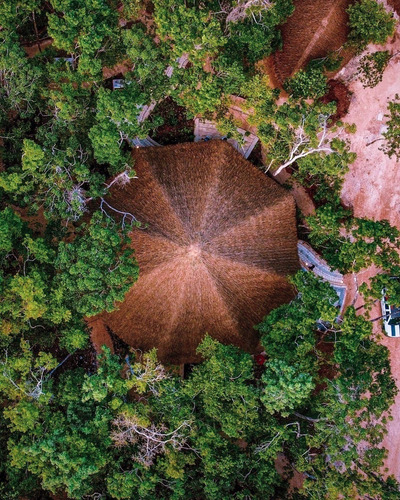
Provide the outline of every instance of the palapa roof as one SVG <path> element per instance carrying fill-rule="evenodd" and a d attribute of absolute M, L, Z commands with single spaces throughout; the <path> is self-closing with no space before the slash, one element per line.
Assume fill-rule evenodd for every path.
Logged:
<path fill-rule="evenodd" d="M 133 228 L 130 235 L 140 269 L 140 276 L 116 311 L 100 315 L 104 322 L 113 332 L 131 346 L 145 351 L 156 346 L 160 360 L 177 364 L 200 361 L 195 349 L 207 333 L 225 344 L 233 344 L 253 353 L 258 346 L 258 337 L 253 327 L 267 312 L 292 298 L 293 290 L 285 278 L 299 269 L 294 201 L 289 193 L 263 174 L 224 141 L 211 141 L 160 147 L 139 148 L 133 151 L 137 178 L 123 184 L 114 184 L 106 201 L 118 210 L 133 213 L 142 224 L 142 228 Z"/>
<path fill-rule="evenodd" d="M 321 58 L 338 49 L 346 42 L 349 30 L 348 23 L 349 18 L 346 10 L 355 0 L 294 0 L 295 11 L 281 27 L 283 45 L 282 50 L 278 50 L 269 58 L 270 64 L 271 81 L 276 85 L 282 85 L 286 79 L 291 77 L 298 71 L 303 68 L 313 59 Z"/>
<path fill-rule="evenodd" d="M 398 15 L 400 15 L 400 0 L 388 0 L 388 4 L 393 7 L 393 8 Z"/>

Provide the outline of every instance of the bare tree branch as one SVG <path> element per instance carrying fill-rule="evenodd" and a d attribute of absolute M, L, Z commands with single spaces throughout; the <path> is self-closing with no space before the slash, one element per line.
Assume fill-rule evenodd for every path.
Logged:
<path fill-rule="evenodd" d="M 229 13 L 226 19 L 226 24 L 231 22 L 235 23 L 241 21 L 250 16 L 252 16 L 253 20 L 258 24 L 261 20 L 257 20 L 255 16 L 254 9 L 259 10 L 267 10 L 273 6 L 273 2 L 270 0 L 238 0 L 237 4 Z"/>
<path fill-rule="evenodd" d="M 191 421 L 185 421 L 175 429 L 169 432 L 164 424 L 159 424 L 158 427 L 153 423 L 147 426 L 142 423 L 140 418 L 133 415 L 121 414 L 112 423 L 116 426 L 116 430 L 112 432 L 111 437 L 116 446 L 125 446 L 129 444 L 136 444 L 139 446 L 138 450 L 132 457 L 132 459 L 146 466 L 152 466 L 157 455 L 165 453 L 167 445 L 171 446 L 174 449 L 179 451 L 186 445 L 188 437 L 187 432 L 182 431 L 191 429 Z"/>
<path fill-rule="evenodd" d="M 329 115 L 320 115 L 320 123 L 322 128 L 317 146 L 310 146 L 310 138 L 305 132 L 304 128 L 305 122 L 305 117 L 303 117 L 301 125 L 295 130 L 295 141 L 289 155 L 289 159 L 284 163 L 274 172 L 274 176 L 278 175 L 283 170 L 300 159 L 314 153 L 323 152 L 328 154 L 336 152 L 330 147 L 327 137 L 327 132 L 328 128 L 327 123 Z"/>

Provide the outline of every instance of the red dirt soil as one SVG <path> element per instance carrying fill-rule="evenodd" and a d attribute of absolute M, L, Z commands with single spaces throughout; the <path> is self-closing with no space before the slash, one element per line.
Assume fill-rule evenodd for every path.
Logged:
<path fill-rule="evenodd" d="M 348 88 L 343 82 L 336 80 L 328 80 L 328 87 L 329 89 L 327 93 L 321 100 L 324 103 L 336 102 L 336 112 L 330 119 L 330 123 L 334 123 L 338 120 L 342 119 L 347 113 L 349 109 L 351 101 L 351 93 Z"/>
<path fill-rule="evenodd" d="M 388 4 L 392 6 L 397 13 L 398 14 L 400 15 L 400 0 L 388 0 Z"/>
<path fill-rule="evenodd" d="M 351 150 L 357 153 L 357 157 L 346 177 L 342 192 L 342 201 L 348 206 L 352 207 L 356 216 L 367 217 L 378 219 L 387 219 L 393 224 L 400 228 L 400 172 L 399 163 L 392 156 L 392 160 L 380 150 L 382 143 L 382 133 L 386 119 L 384 116 L 386 112 L 388 100 L 393 100 L 396 93 L 400 94 L 400 60 L 397 55 L 390 62 L 384 73 L 383 80 L 376 87 L 363 89 L 361 82 L 354 81 L 349 84 L 349 88 L 353 93 L 350 106 L 345 121 L 350 124 L 356 124 L 357 130 L 355 134 L 347 135 L 351 146 Z M 392 42 L 383 48 L 396 53 L 400 48 L 400 33 L 397 32 Z M 352 62 L 337 75 L 345 79 L 354 74 L 354 64 Z M 373 47 L 377 50 L 382 50 L 382 47 Z"/>
<path fill-rule="evenodd" d="M 400 230 L 400 163 L 393 158 L 389 159 L 380 149 L 382 141 L 371 142 L 380 138 L 385 121 L 384 115 L 387 108 L 387 101 L 393 99 L 396 93 L 400 93 L 400 63 L 398 57 L 393 57 L 384 73 L 382 82 L 375 87 L 363 89 L 361 82 L 353 81 L 348 86 L 353 93 L 346 122 L 356 124 L 358 130 L 355 134 L 347 136 L 351 143 L 351 150 L 357 153 L 357 159 L 351 166 L 346 178 L 342 192 L 342 201 L 348 206 L 352 207 L 356 216 L 372 218 L 376 220 L 387 219 Z M 393 419 L 388 425 L 388 434 L 382 443 L 389 451 L 388 457 L 385 463 L 389 474 L 393 474 L 400 481 L 400 395 L 399 393 L 392 408 Z M 400 339 L 389 338 L 383 335 L 381 321 L 373 322 L 373 331 L 379 342 L 389 348 L 392 373 L 398 387 L 400 390 Z M 363 305 L 362 298 L 357 295 L 353 276 L 345 276 L 348 287 L 348 303 L 352 303 L 355 297 L 355 306 Z M 392 40 L 385 46 L 371 46 L 369 50 L 390 50 L 393 54 L 400 50 L 400 34 L 398 29 Z M 357 65 L 353 60 L 338 74 L 339 78 L 350 81 Z M 372 268 L 357 274 L 358 285 L 376 274 L 377 270 Z M 370 318 L 381 316 L 380 305 L 376 302 Z"/>

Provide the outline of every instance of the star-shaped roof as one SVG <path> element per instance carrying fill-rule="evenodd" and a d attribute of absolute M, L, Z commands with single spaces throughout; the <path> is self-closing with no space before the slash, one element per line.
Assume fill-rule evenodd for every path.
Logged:
<path fill-rule="evenodd" d="M 253 327 L 265 314 L 293 297 L 293 290 L 286 277 L 299 269 L 294 201 L 289 193 L 259 171 L 223 140 L 161 147 L 140 148 L 134 151 L 136 178 L 124 183 L 116 183 L 111 187 L 107 202 L 115 209 L 132 213 L 142 224 L 142 228 L 133 228 L 130 234 L 141 274 L 115 312 L 101 314 L 103 321 L 113 332 L 131 346 L 144 350 L 156 347 L 161 361 L 176 363 L 200 361 L 195 349 L 207 333 L 223 343 L 236 345 L 252 353 L 257 348 L 258 336 Z"/>

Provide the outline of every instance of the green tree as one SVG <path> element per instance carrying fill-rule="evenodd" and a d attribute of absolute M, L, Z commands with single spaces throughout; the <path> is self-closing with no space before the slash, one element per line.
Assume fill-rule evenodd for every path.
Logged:
<path fill-rule="evenodd" d="M 117 24 L 118 16 L 115 8 L 104 0 L 86 0 L 84 4 L 76 0 L 51 0 L 51 5 L 54 10 L 48 17 L 48 33 L 53 39 L 56 47 L 74 55 L 73 57 L 79 57 L 78 64 L 78 71 L 90 77 L 97 79 L 101 78 L 102 62 L 102 56 L 115 42 L 117 35 Z"/>
<path fill-rule="evenodd" d="M 338 374 L 328 382 L 328 387 L 318 398 L 318 403 L 314 406 L 313 421 L 308 421 L 308 427 L 314 427 L 314 436 L 306 439 L 310 447 L 322 448 L 323 452 L 307 464 L 303 462 L 302 470 L 308 470 L 313 479 L 305 482 L 305 490 L 311 498 L 317 498 L 322 492 L 332 498 L 340 498 L 344 493 L 347 497 L 369 495 L 385 498 L 394 498 L 398 493 L 398 486 L 391 480 L 385 482 L 377 472 L 382 465 L 386 452 L 378 446 L 384 436 L 387 419 L 384 412 L 390 406 L 397 391 L 393 380 L 390 376 L 390 366 L 386 349 L 371 339 L 371 324 L 362 317 L 356 315 L 354 309 L 349 308 L 341 324 L 333 327 L 331 335 L 336 335 L 333 361 L 338 367 Z"/>
<path fill-rule="evenodd" d="M 0 5 L 0 24 L 4 30 L 14 31 L 19 30 L 20 32 L 25 23 L 29 24 L 32 30 L 32 25 L 35 21 L 35 15 L 40 9 L 42 2 L 41 0 L 7 0 Z"/>
<path fill-rule="evenodd" d="M 281 360 L 273 360 L 267 363 L 266 371 L 262 374 L 263 390 L 263 394 L 261 400 L 269 413 L 274 413 L 279 412 L 283 417 L 287 417 L 293 409 L 301 405 L 304 400 L 310 397 L 310 393 L 314 388 L 311 375 L 304 373 L 298 373 L 296 369 Z"/>
<path fill-rule="evenodd" d="M 108 430 L 111 417 L 107 404 L 102 405 L 101 411 L 96 411 L 97 405 L 92 401 L 86 401 L 85 405 L 79 404 L 84 376 L 82 371 L 64 376 L 53 395 L 54 402 L 37 408 L 37 416 L 34 427 L 30 434 L 20 434 L 18 440 L 11 438 L 8 445 L 12 467 L 23 469 L 27 469 L 40 478 L 43 486 L 46 490 L 54 492 L 66 490 L 70 498 L 79 498 L 91 490 L 90 478 L 105 466 L 110 457 L 107 449 L 110 443 L 110 439 Z"/>
<path fill-rule="evenodd" d="M 387 271 L 399 264 L 399 257 L 397 251 L 400 244 L 399 231 L 385 220 L 377 221 L 365 218 L 354 218 L 349 211 L 339 206 L 328 204 L 318 208 L 315 214 L 306 218 L 310 231 L 310 240 L 317 248 L 321 248 L 323 255 L 331 266 L 343 272 L 356 272 L 373 264 Z"/>
<path fill-rule="evenodd" d="M 2 232 L 0 247 L 1 276 L 0 285 L 2 300 L 0 304 L 0 311 L 1 339 L 0 344 L 7 341 L 7 337 L 17 334 L 21 331 L 29 330 L 31 323 L 46 316 L 49 310 L 49 298 L 50 281 L 52 276 L 51 263 L 54 258 L 55 253 L 53 249 L 47 246 L 42 238 L 33 238 L 25 223 L 9 207 L 0 212 L 0 225 Z"/>
<path fill-rule="evenodd" d="M 232 2 L 230 6 L 230 11 L 225 19 L 229 35 L 226 47 L 226 51 L 231 59 L 236 60 L 245 59 L 252 64 L 269 55 L 281 46 L 281 40 L 280 31 L 276 28 L 284 22 L 293 12 L 294 8 L 292 0 L 279 0 L 268 5 L 264 2 Z"/>
<path fill-rule="evenodd" d="M 389 51 L 379 51 L 363 56 L 360 60 L 360 64 L 356 74 L 359 79 L 363 85 L 364 89 L 368 87 L 373 88 L 381 82 L 383 77 L 383 73 L 387 66 L 392 56 L 391 56 Z"/>
<path fill-rule="evenodd" d="M 400 97 L 397 93 L 394 99 L 388 103 L 388 114 L 384 116 L 389 119 L 386 123 L 387 131 L 382 134 L 385 140 L 385 143 L 382 149 L 389 157 L 395 156 L 396 160 L 400 160 Z"/>
<path fill-rule="evenodd" d="M 87 209 L 87 203 L 90 198 L 98 196 L 106 192 L 103 183 L 104 178 L 100 175 L 91 173 L 89 166 L 86 162 L 87 156 L 81 148 L 75 151 L 70 149 L 62 150 L 55 147 L 50 151 L 31 140 L 25 139 L 23 143 L 22 169 L 8 170 L 0 174 L 0 185 L 5 191 L 21 197 L 24 203 L 32 202 L 31 209 L 37 210 L 44 205 L 46 216 L 51 217 L 57 217 L 68 220 L 78 220 Z M 84 187 L 89 184 L 89 190 Z"/>
<path fill-rule="evenodd" d="M 34 59 L 28 59 L 24 51 L 19 45 L 16 33 L 5 31 L 0 36 L 0 77 L 1 81 L 0 92 L 0 127 L 4 118 L 8 118 L 11 111 L 18 114 L 23 118 L 31 118 L 37 111 L 37 103 L 44 79 L 43 67 Z"/>
<path fill-rule="evenodd" d="M 128 242 L 127 229 L 120 229 L 112 218 L 113 211 L 108 204 L 103 209 L 104 213 L 97 212 L 93 214 L 89 224 L 83 223 L 77 231 L 75 239 L 70 243 L 60 242 L 57 257 L 55 263 L 58 273 L 55 279 L 55 286 L 61 298 L 67 303 L 73 304 L 78 313 L 88 316 L 93 316 L 105 310 L 109 311 L 113 310 L 117 301 L 121 301 L 138 276 L 138 267 L 133 257 L 133 252 L 125 246 Z M 131 213 L 127 215 L 129 225 L 134 223 Z"/>
<path fill-rule="evenodd" d="M 134 89 L 138 88 L 136 82 L 139 84 L 142 94 L 139 105 L 152 100 L 158 100 L 166 96 L 171 85 L 169 78 L 165 73 L 167 66 L 175 62 L 167 45 L 163 43 L 156 45 L 153 34 L 148 34 L 145 27 L 139 23 L 133 25 L 130 29 L 124 30 L 122 34 L 122 39 L 126 48 L 126 53 L 133 65 L 132 78 L 135 82 L 130 82 L 129 85 L 134 85 Z"/>
<path fill-rule="evenodd" d="M 196 395 L 204 410 L 205 414 L 216 422 L 219 422 L 222 432 L 233 438 L 244 438 L 247 433 L 246 429 L 250 429 L 257 418 L 257 391 L 248 384 L 253 376 L 253 362 L 251 357 L 230 346 L 224 346 L 207 336 L 197 350 L 205 359 L 201 366 L 195 369 L 187 387 L 188 394 L 192 396 Z M 220 363 L 222 358 L 225 364 Z"/>
<path fill-rule="evenodd" d="M 325 95 L 328 89 L 326 76 L 324 74 L 323 68 L 309 65 L 305 70 L 300 70 L 291 78 L 286 81 L 284 87 L 287 92 L 295 98 L 312 98 L 316 99 Z"/>
<path fill-rule="evenodd" d="M 361 0 L 356 3 L 348 7 L 347 11 L 349 15 L 350 37 L 350 41 L 358 45 L 363 48 L 370 43 L 381 44 L 385 43 L 388 37 L 393 35 L 396 23 L 393 14 L 386 11 L 385 7 L 374 0 Z"/>
<path fill-rule="evenodd" d="M 308 273 L 301 272 L 293 278 L 299 294 L 292 303 L 282 306 L 271 313 L 258 328 L 263 335 L 262 342 L 269 356 L 284 359 L 286 363 L 311 376 L 320 389 L 312 392 L 302 401 L 298 400 L 299 406 L 287 416 L 287 422 L 299 428 L 296 438 L 289 433 L 287 442 L 283 445 L 292 466 L 306 474 L 304 489 L 307 498 L 340 498 L 344 495 L 349 498 L 366 495 L 395 499 L 399 486 L 391 480 L 383 481 L 378 472 L 386 452 L 379 445 L 384 435 L 387 418 L 385 413 L 390 406 L 397 391 L 391 375 L 387 349 L 371 340 L 371 323 L 361 316 L 357 316 L 353 308 L 348 309 L 340 322 L 335 317 L 338 311 L 333 305 L 335 293 L 328 284 L 319 281 Z M 328 345 L 332 354 L 327 354 Z"/>
<path fill-rule="evenodd" d="M 144 138 L 151 128 L 150 121 L 140 122 L 138 120 L 142 107 L 147 103 L 146 94 L 142 92 L 138 83 L 134 80 L 129 79 L 129 74 L 123 89 L 113 92 L 104 88 L 99 89 L 97 96 L 97 104 L 96 125 L 92 127 L 89 133 L 96 159 L 101 163 L 107 163 L 111 165 L 114 173 L 125 169 L 131 165 L 130 152 L 124 150 L 125 140 L 133 139 L 137 136 Z"/>
<path fill-rule="evenodd" d="M 168 40 L 175 58 L 180 58 L 182 54 L 187 53 L 192 63 L 202 65 L 206 57 L 213 57 L 225 43 L 225 39 L 219 23 L 215 16 L 210 16 L 209 10 L 200 6 L 195 7 L 195 1 L 185 2 L 181 0 L 155 0 L 154 5 L 155 9 L 154 14 L 154 18 L 156 25 L 156 32 L 162 41 Z M 182 26 L 185 26 L 185 30 L 182 30 Z"/>

